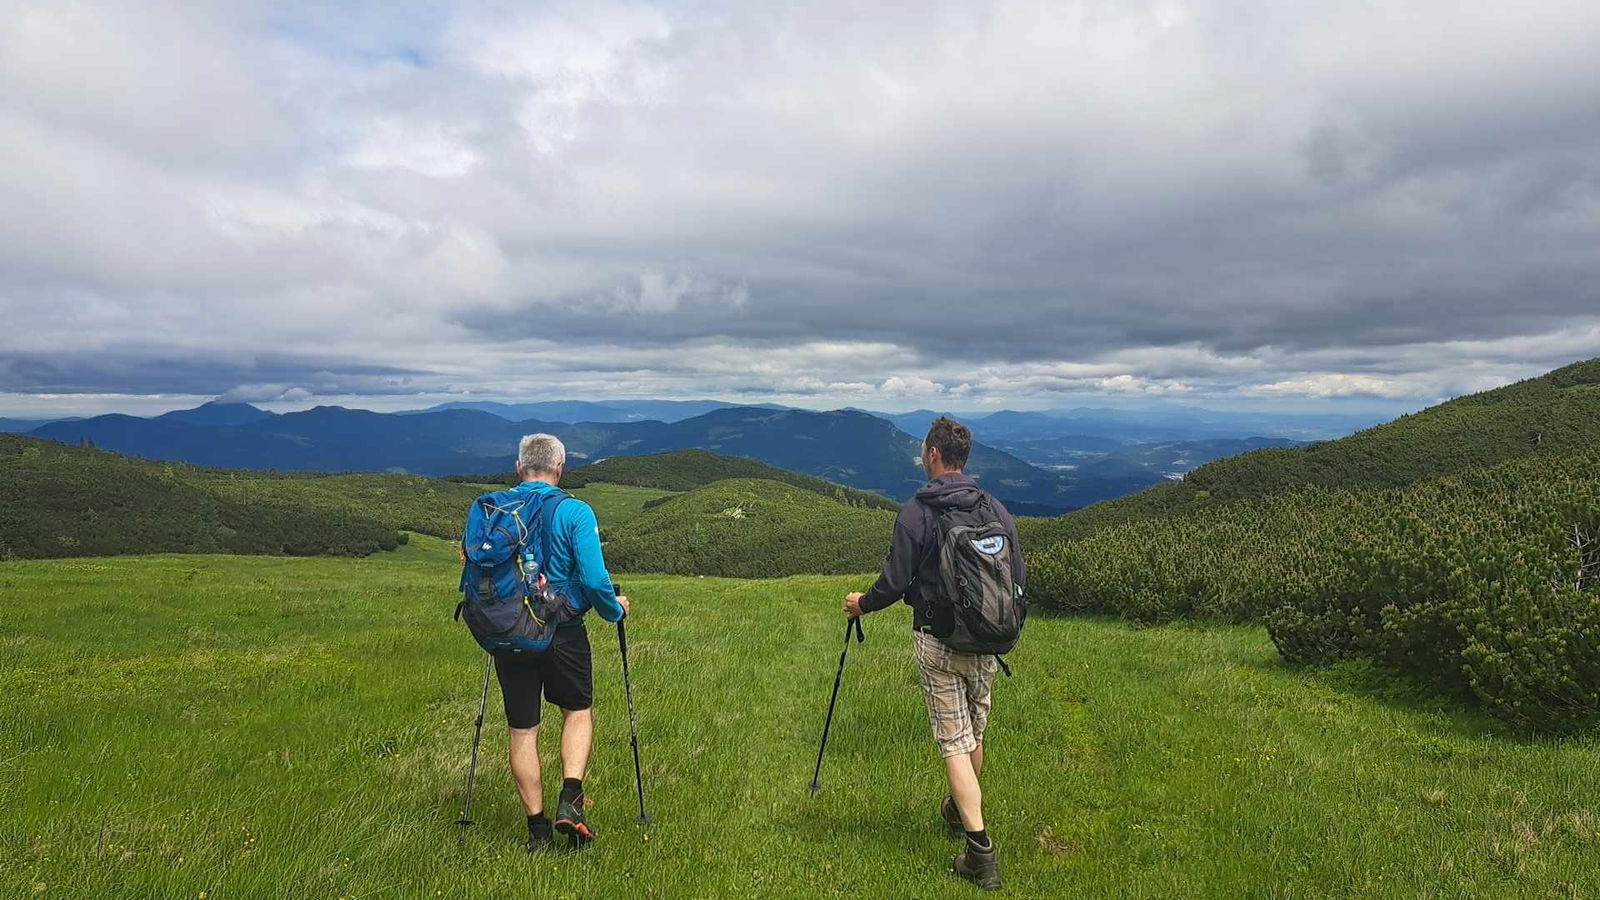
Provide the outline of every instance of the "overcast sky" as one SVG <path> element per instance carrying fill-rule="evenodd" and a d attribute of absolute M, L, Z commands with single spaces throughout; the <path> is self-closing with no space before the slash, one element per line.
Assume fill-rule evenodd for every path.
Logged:
<path fill-rule="evenodd" d="M 498 398 L 709 397 L 887 408 L 1037 407 L 1146 400 L 1313 409 L 1356 403 L 1407 409 L 1600 354 L 1600 10 L 1595 0 L 929 2 L 486 3 L 0 0 L 0 412 L 158 410 L 213 396 L 305 407 L 322 401 L 396 409 L 466 394 Z"/>

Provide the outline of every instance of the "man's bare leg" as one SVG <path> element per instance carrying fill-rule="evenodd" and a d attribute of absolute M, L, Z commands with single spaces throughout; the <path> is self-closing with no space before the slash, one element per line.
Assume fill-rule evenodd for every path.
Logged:
<path fill-rule="evenodd" d="M 981 779 L 984 763 L 984 744 L 980 741 L 975 749 L 970 755 L 975 776 Z"/>
<path fill-rule="evenodd" d="M 981 766 L 981 749 L 975 753 L 959 754 L 945 758 L 948 781 L 964 827 L 969 832 L 980 832 L 984 830 L 982 811 L 982 794 L 976 767 Z"/>
<path fill-rule="evenodd" d="M 577 710 L 563 710 L 563 725 L 561 739 L 561 758 L 564 778 L 554 827 L 557 831 L 568 835 L 569 847 L 576 849 L 586 845 L 595 836 L 585 820 L 582 780 L 586 771 L 592 739 L 593 723 L 592 713 L 589 709 Z"/>
<path fill-rule="evenodd" d="M 564 778 L 583 780 L 585 775 L 590 754 L 593 730 L 592 708 L 581 710 L 562 710 L 563 724 L 561 739 L 561 754 Z"/>
<path fill-rule="evenodd" d="M 526 729 L 512 728 L 508 729 L 510 767 L 520 796 L 528 815 L 532 816 L 541 813 L 543 809 L 541 772 L 537 744 L 539 728 L 535 727 Z"/>
<path fill-rule="evenodd" d="M 993 842 L 986 833 L 982 812 L 982 795 L 977 771 L 982 765 L 981 745 L 974 752 L 946 758 L 947 775 L 966 835 L 962 851 L 954 858 L 953 867 L 956 874 L 987 890 L 998 890 L 1002 884 L 998 867 L 997 851 Z"/>

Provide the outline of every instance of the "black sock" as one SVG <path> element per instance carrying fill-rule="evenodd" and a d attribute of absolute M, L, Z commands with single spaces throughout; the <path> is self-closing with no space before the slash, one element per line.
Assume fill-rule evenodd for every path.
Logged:
<path fill-rule="evenodd" d="M 966 839 L 970 847 L 975 850 L 985 851 L 990 850 L 992 846 L 986 830 L 970 831 L 966 831 Z"/>
<path fill-rule="evenodd" d="M 548 833 L 551 829 L 551 823 L 543 811 L 527 816 L 527 823 L 530 835 L 541 832 Z"/>
<path fill-rule="evenodd" d="M 565 778 L 563 784 L 560 794 L 560 798 L 562 802 L 566 802 L 574 800 L 581 796 L 583 792 L 583 785 L 581 779 L 573 778 Z"/>

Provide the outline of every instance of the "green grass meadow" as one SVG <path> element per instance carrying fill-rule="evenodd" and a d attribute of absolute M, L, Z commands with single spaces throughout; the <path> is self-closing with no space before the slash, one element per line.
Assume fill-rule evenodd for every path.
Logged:
<path fill-rule="evenodd" d="M 609 531 L 625 525 L 643 513 L 646 502 L 676 495 L 673 491 L 596 482 L 570 490 L 574 497 L 584 500 L 594 509 L 598 520 Z"/>
<path fill-rule="evenodd" d="M 483 659 L 451 613 L 457 567 L 447 543 L 419 536 L 399 551 L 356 560 L 176 555 L 0 562 L 0 897 L 969 897 L 976 891 L 945 873 L 957 846 L 943 835 L 935 816 L 944 781 L 916 685 L 904 607 L 867 618 L 867 643 L 853 646 L 819 796 L 806 791 L 842 636 L 839 598 L 866 578 L 806 577 L 759 581 L 647 576 L 622 578 L 636 606 L 629 634 L 652 828 L 637 827 L 620 667 L 612 627 L 593 619 L 598 733 L 588 786 L 599 843 L 581 854 L 525 855 L 523 821 L 504 760 L 505 728 L 492 687 L 475 827 L 461 840 L 456 829 Z M 1010 896 L 1165 898 L 1600 898 L 1600 742 L 1526 742 L 1481 715 L 1381 688 L 1359 668 L 1304 673 L 1284 667 L 1261 628 L 1176 626 L 1139 630 L 1111 620 L 1037 617 L 1011 661 L 1018 676 L 997 683 L 985 803 Z M 560 776 L 548 751 L 547 794 Z"/>

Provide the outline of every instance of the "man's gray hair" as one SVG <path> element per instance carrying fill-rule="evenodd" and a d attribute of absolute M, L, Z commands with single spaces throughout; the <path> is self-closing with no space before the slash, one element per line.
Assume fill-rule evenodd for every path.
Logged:
<path fill-rule="evenodd" d="M 566 452 L 563 443 L 553 435 L 540 433 L 523 436 L 519 442 L 518 461 L 524 471 L 552 473 L 565 464 Z"/>

